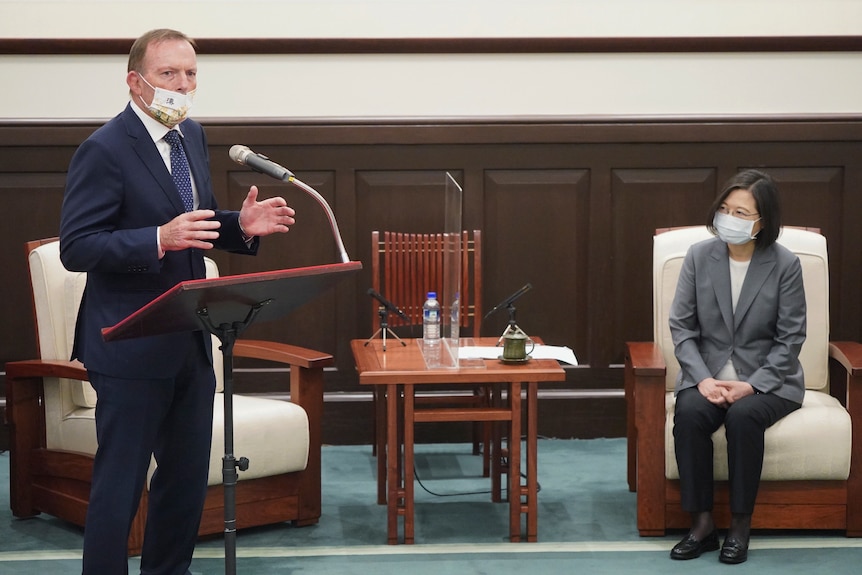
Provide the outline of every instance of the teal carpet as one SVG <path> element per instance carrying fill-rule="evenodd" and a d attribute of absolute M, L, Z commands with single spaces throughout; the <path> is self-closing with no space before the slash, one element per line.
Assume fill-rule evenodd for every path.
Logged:
<path fill-rule="evenodd" d="M 368 446 L 326 446 L 323 450 L 323 515 L 318 526 L 299 528 L 283 525 L 240 531 L 237 542 L 237 573 L 261 575 L 273 574 L 404 575 L 484 574 L 505 575 L 528 572 L 544 575 L 577 573 L 696 574 L 731 570 L 736 573 L 781 574 L 858 574 L 862 560 L 862 539 L 849 539 L 835 532 L 755 532 L 748 562 L 737 567 L 718 564 L 716 552 L 692 561 L 674 562 L 668 558 L 669 549 L 682 535 L 681 531 L 662 538 L 640 538 L 635 527 L 636 496 L 625 488 L 625 439 L 599 439 L 591 440 L 539 440 L 539 543 L 508 543 L 508 505 L 490 503 L 489 480 L 481 478 L 481 458 L 470 455 L 468 445 L 419 445 L 416 449 L 416 545 L 386 546 L 386 508 L 376 504 L 375 461 Z M 20 520 L 11 517 L 8 498 L 8 454 L 0 455 L 0 574 L 46 575 L 80 573 L 81 529 L 48 517 Z M 220 536 L 199 542 L 191 572 L 209 575 L 224 573 L 224 544 Z M 129 571 L 137 574 L 138 562 L 132 557 Z"/>

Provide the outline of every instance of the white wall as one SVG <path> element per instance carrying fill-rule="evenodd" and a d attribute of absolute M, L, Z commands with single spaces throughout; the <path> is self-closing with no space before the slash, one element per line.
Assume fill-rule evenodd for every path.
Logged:
<path fill-rule="evenodd" d="M 519 54 L 331 55 L 200 55 L 199 60 L 199 89 L 194 111 L 196 117 L 338 117 L 568 115 L 862 114 L 862 53 L 706 54 Z M 0 38 L 133 38 L 153 27 L 175 27 L 197 38 L 229 37 L 298 38 L 726 36 L 862 35 L 862 0 L 388 0 L 176 1 L 104 0 L 88 1 L 0 0 Z M 0 55 L 0 119 L 102 119 L 114 115 L 126 101 L 125 56 L 68 56 Z"/>

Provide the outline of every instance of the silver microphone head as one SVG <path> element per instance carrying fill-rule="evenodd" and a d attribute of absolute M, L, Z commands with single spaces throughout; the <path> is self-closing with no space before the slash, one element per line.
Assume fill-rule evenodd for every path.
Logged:
<path fill-rule="evenodd" d="M 252 152 L 247 146 L 241 145 L 235 145 L 230 148 L 229 153 L 230 158 L 237 163 L 242 165 L 246 165 L 247 158 Z"/>

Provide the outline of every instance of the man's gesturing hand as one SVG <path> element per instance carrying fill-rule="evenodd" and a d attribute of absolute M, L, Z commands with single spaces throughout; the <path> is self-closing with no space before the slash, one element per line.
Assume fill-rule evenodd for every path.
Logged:
<path fill-rule="evenodd" d="M 177 251 L 190 248 L 205 249 L 212 249 L 213 245 L 210 240 L 216 240 L 219 236 L 220 222 L 209 219 L 215 217 L 215 212 L 211 210 L 196 210 L 179 215 L 159 228 L 159 239 L 161 249 L 165 251 Z"/>
<path fill-rule="evenodd" d="M 248 194 L 243 203 L 240 213 L 240 223 L 243 231 L 250 236 L 264 236 L 276 233 L 286 233 L 295 222 L 294 217 L 295 211 L 287 205 L 286 201 L 280 197 L 273 197 L 257 202 L 258 190 L 257 186 L 251 186 Z"/>

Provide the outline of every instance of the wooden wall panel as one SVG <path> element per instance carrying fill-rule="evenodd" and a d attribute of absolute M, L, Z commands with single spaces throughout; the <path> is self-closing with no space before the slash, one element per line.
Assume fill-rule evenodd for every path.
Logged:
<path fill-rule="evenodd" d="M 515 302 L 517 323 L 529 334 L 540 335 L 546 343 L 569 346 L 575 349 L 583 349 L 588 341 L 587 301 L 588 255 L 590 242 L 588 209 L 590 179 L 588 170 L 489 170 L 485 172 L 484 191 L 484 297 L 486 312 L 529 282 L 533 288 Z M 507 310 L 500 310 L 483 322 L 483 335 L 500 335 L 508 324 Z"/>
<path fill-rule="evenodd" d="M 3 223 L 0 227 L 0 241 L 5 248 L 0 251 L 0 269 L 4 270 L 0 298 L 0 316 L 7 327 L 0 338 L 0 357 L 4 362 L 14 358 L 23 359 L 35 353 L 36 343 L 28 269 L 23 245 L 29 239 L 58 236 L 59 222 L 65 179 L 62 169 L 56 169 L 56 173 L 16 171 L 27 166 L 14 159 L 9 162 L 3 161 L 10 171 L 0 172 L 0 211 Z"/>
<path fill-rule="evenodd" d="M 604 317 L 613 318 L 615 338 L 611 363 L 621 364 L 625 341 L 647 341 L 652 339 L 652 261 L 651 254 L 652 238 L 656 228 L 703 224 L 708 209 L 715 197 L 717 187 L 716 170 L 711 168 L 678 168 L 644 169 L 613 169 L 611 193 L 613 205 L 613 270 L 612 295 L 605 299 Z"/>
<path fill-rule="evenodd" d="M 232 168 L 227 174 L 226 199 L 219 204 L 235 209 L 241 207 L 251 185 L 258 186 L 260 199 L 281 195 L 296 212 L 296 224 L 285 234 L 277 234 L 264 239 L 257 255 L 253 257 L 234 254 L 213 253 L 224 269 L 223 274 L 241 274 L 287 268 L 314 266 L 339 261 L 337 247 L 325 212 L 313 197 L 294 185 L 277 181 L 243 169 Z M 337 334 L 337 292 L 333 290 L 320 296 L 292 313 L 283 320 L 253 325 L 243 336 L 251 338 L 266 339 L 301 344 L 315 349 L 338 350 Z M 313 188 L 331 205 L 335 205 L 335 175 L 333 171 L 296 173 L 297 178 Z M 241 366 L 260 365 L 254 361 L 237 364 Z"/>
<path fill-rule="evenodd" d="M 463 185 L 463 228 L 484 230 L 484 300 L 487 310 L 529 281 L 534 288 L 516 303 L 518 322 L 526 331 L 574 349 L 582 366 L 567 370 L 567 382 L 554 386 L 570 395 L 542 402 L 542 433 L 558 436 L 592 437 L 623 434 L 625 411 L 621 399 L 623 342 L 651 337 L 651 240 L 654 228 L 704 223 L 706 209 L 726 179 L 742 168 L 759 167 L 773 174 L 782 190 L 786 224 L 821 227 L 828 240 L 831 266 L 832 332 L 835 339 L 862 339 L 862 234 L 858 221 L 862 206 L 862 118 L 675 118 L 546 118 L 331 121 L 307 120 L 224 120 L 207 122 L 214 187 L 221 207 L 238 209 L 251 184 L 259 186 L 262 196 L 283 195 L 297 211 L 297 223 L 287 235 L 265 238 L 257 258 L 214 253 L 224 275 L 336 262 L 338 257 L 326 217 L 320 207 L 301 190 L 236 165 L 228 158 L 228 148 L 239 141 L 285 165 L 325 197 L 335 211 L 348 255 L 369 265 L 371 229 L 438 231 L 443 222 L 441 199 L 446 170 Z M 76 147 L 98 126 L 93 123 L 0 123 L 0 208 L 2 212 L 0 263 L 8 273 L 1 284 L 0 312 L 11 329 L 0 334 L 0 363 L 35 355 L 27 280 L 21 247 L 26 240 L 57 235 L 65 172 Z M 336 354 L 336 369 L 326 373 L 331 398 L 361 394 L 349 349 L 349 339 L 368 337 L 376 328 L 369 300 L 370 270 L 364 270 L 283 321 L 253 326 L 246 335 L 305 345 Z M 369 403 L 332 403 L 326 409 L 337 421 L 324 422 L 326 442 L 354 442 L 370 440 Z M 266 392 L 284 390 L 284 373 L 256 370 L 236 374 L 244 390 Z M 507 319 L 504 311 L 483 323 L 483 335 L 499 335 Z M 452 430 L 436 425 L 424 438 L 452 439 Z M 578 399 L 584 390 L 601 390 L 588 400 Z"/>
<path fill-rule="evenodd" d="M 830 260 L 830 267 L 834 267 L 842 258 L 843 244 L 842 233 L 859 234 L 851 230 L 842 230 L 841 214 L 845 191 L 843 185 L 843 169 L 829 166 L 814 167 L 765 166 L 761 167 L 775 178 L 781 192 L 782 202 L 782 218 L 786 225 L 819 228 L 826 237 Z M 841 333 L 840 322 L 844 314 L 841 294 L 846 282 L 833 280 L 830 284 L 830 302 L 835 302 L 830 308 L 830 323 L 835 334 Z M 857 316 L 855 329 L 859 329 Z M 851 290 L 858 296 L 858 290 Z"/>

